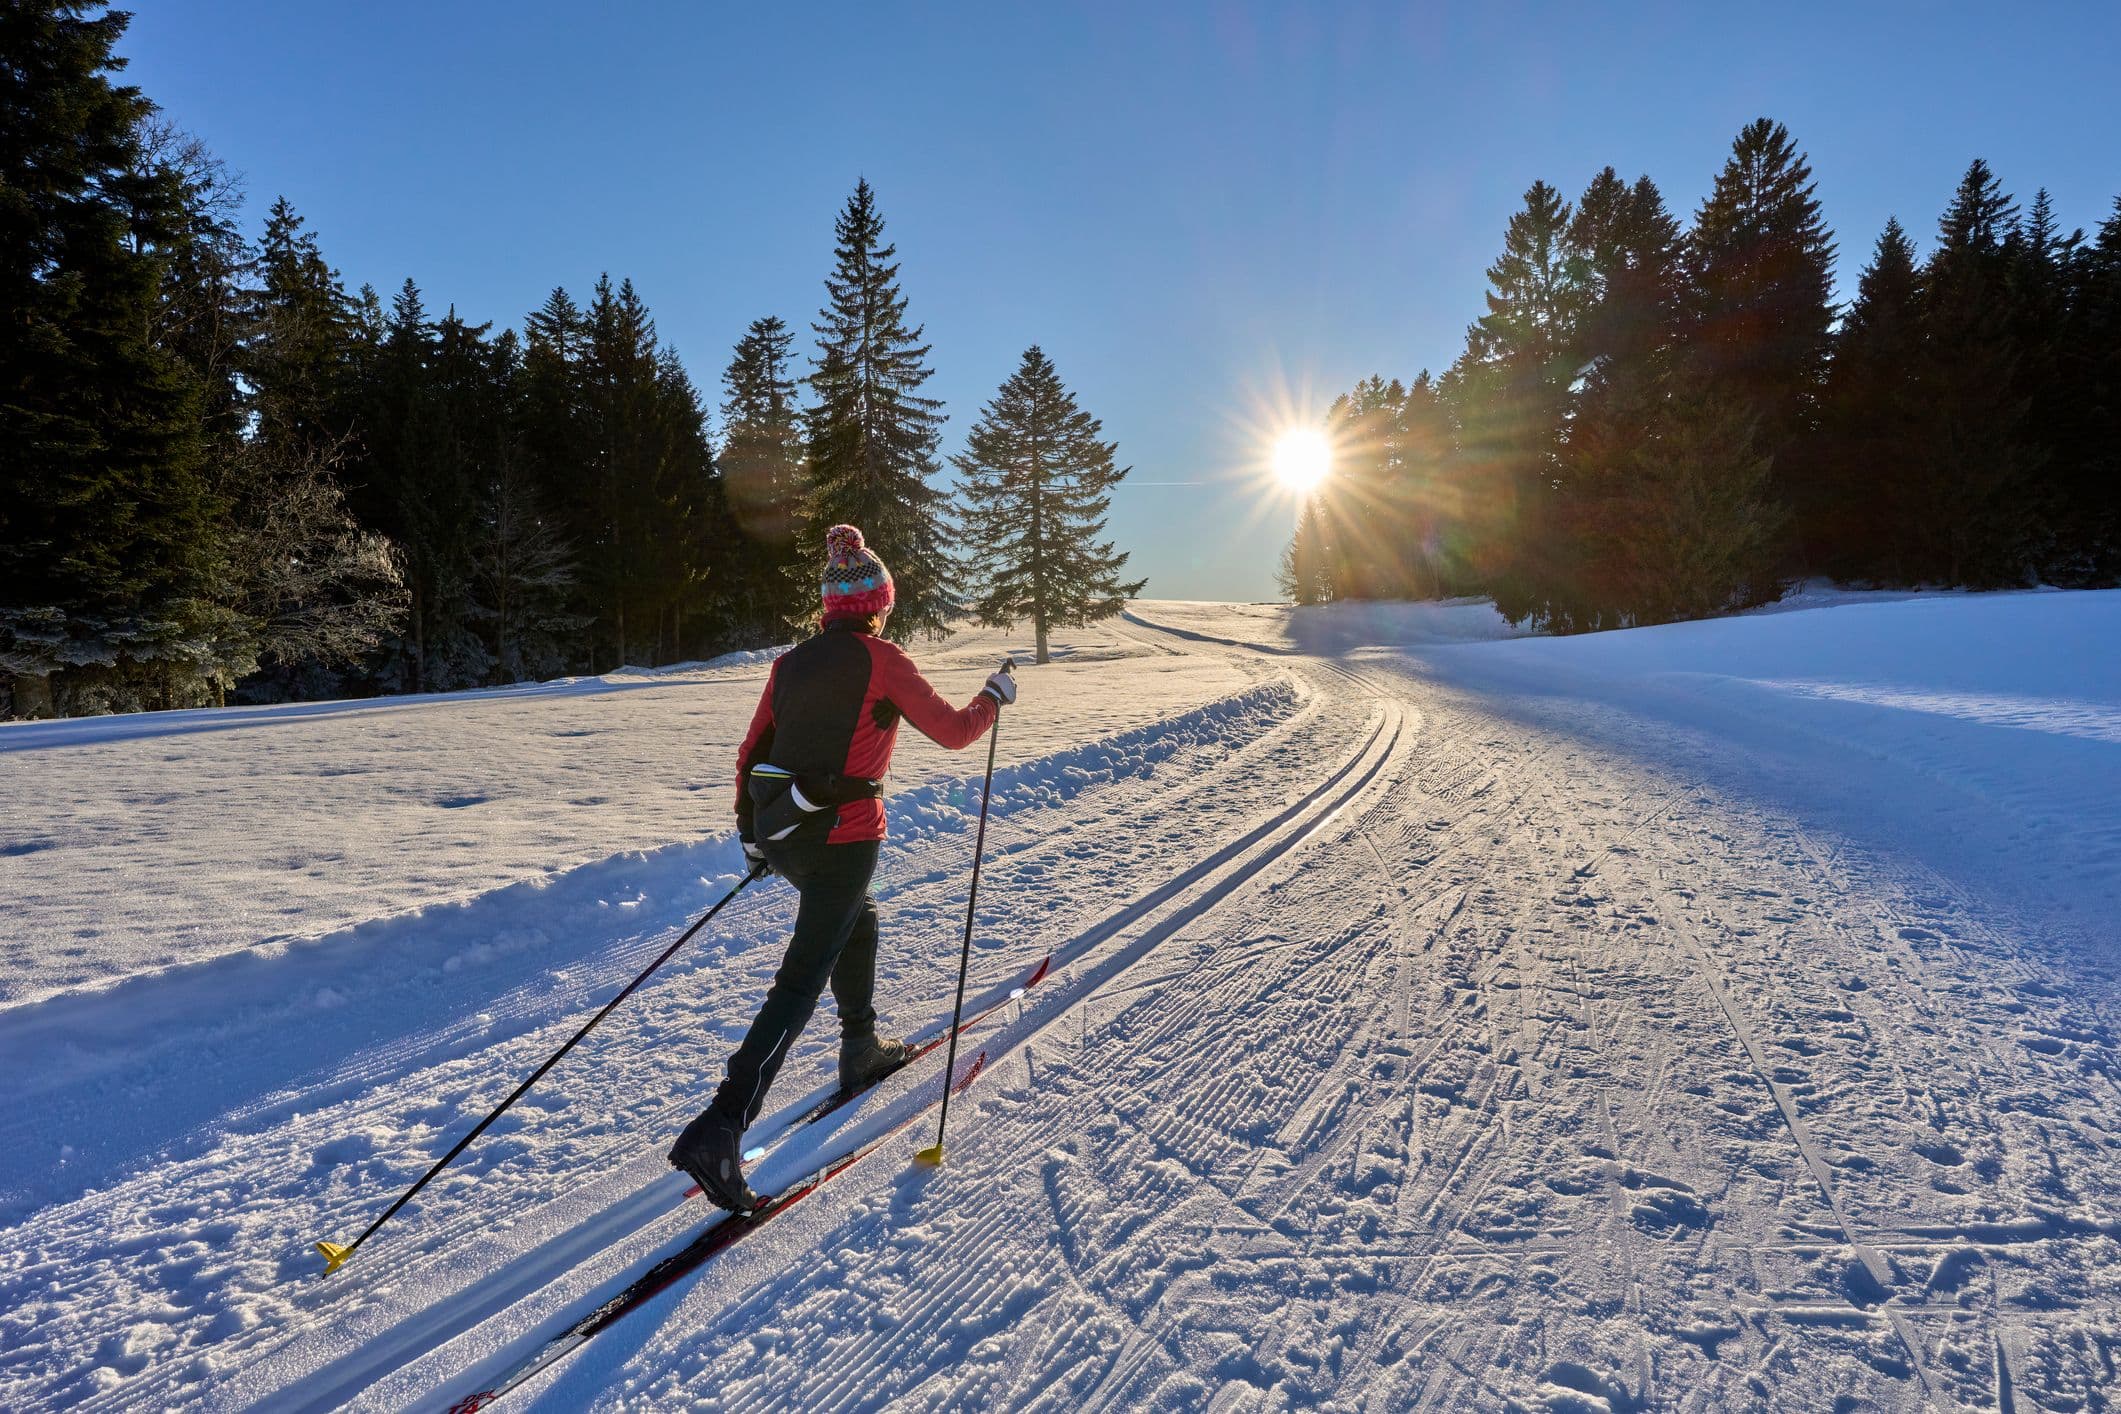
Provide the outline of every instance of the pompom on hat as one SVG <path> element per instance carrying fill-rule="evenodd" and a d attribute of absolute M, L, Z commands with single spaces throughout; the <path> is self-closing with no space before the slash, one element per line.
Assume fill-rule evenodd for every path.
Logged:
<path fill-rule="evenodd" d="M 831 527 L 825 537 L 827 560 L 821 584 L 823 615 L 828 619 L 844 616 L 876 614 L 889 610 L 895 602 L 895 586 L 888 570 L 875 553 L 866 547 L 861 530 L 851 525 L 842 524 Z"/>

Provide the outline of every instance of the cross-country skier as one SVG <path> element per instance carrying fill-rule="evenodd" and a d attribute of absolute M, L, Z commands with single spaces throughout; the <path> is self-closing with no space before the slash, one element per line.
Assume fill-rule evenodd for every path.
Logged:
<path fill-rule="evenodd" d="M 901 716 L 948 750 L 963 749 L 980 739 L 1017 690 L 1007 672 L 996 672 L 967 706 L 955 710 L 928 684 L 905 651 L 879 637 L 896 598 L 891 575 L 854 526 L 838 525 L 827 531 L 820 631 L 776 660 L 739 754 L 736 805 L 743 850 L 794 884 L 800 898 L 793 935 L 774 981 L 710 1106 L 687 1126 L 669 1153 L 670 1163 L 692 1175 L 710 1200 L 731 1211 L 749 1212 L 761 1201 L 741 1174 L 741 1136 L 760 1111 L 778 1068 L 830 982 L 842 1030 L 838 1077 L 844 1090 L 861 1088 L 905 1062 L 906 1043 L 878 1036 L 872 999 L 878 928 L 868 888 L 886 830 L 881 792 Z"/>

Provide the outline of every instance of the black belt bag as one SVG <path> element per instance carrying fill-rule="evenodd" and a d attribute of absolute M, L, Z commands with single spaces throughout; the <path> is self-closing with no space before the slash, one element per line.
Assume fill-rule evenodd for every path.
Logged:
<path fill-rule="evenodd" d="M 823 825 L 812 833 L 828 833 L 840 805 L 882 796 L 882 782 L 830 772 L 797 775 L 777 766 L 761 763 L 750 768 L 747 787 L 754 806 L 753 831 L 757 840 L 778 842 L 794 838 L 808 826 Z"/>

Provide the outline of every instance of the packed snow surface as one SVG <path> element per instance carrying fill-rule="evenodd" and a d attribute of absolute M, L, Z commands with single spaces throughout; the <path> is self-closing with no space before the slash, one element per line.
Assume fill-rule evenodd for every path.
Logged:
<path fill-rule="evenodd" d="M 973 961 L 973 1000 L 996 1000 L 1048 954 L 1053 974 L 965 1041 L 984 1069 L 953 1112 L 947 1165 L 911 1166 L 940 1076 L 926 1061 L 820 1126 L 785 1125 L 831 1084 L 830 1006 L 799 1044 L 758 1127 L 753 1182 L 770 1190 L 881 1134 L 879 1152 L 508 1399 L 526 1408 L 1104 1407 L 2102 1409 L 2121 1396 L 2121 594 L 1811 595 L 1771 613 L 1563 640 L 1516 637 L 1487 604 L 1288 607 L 1138 602 L 1122 620 L 1064 636 L 1004 720 Z M 767 671 L 763 657 L 452 696 L 0 727 L 0 1408 L 444 1408 L 492 1379 L 713 1218 L 660 1155 L 712 1086 L 776 965 L 793 903 L 783 884 L 755 885 L 338 1274 L 324 1280 L 311 1241 L 349 1238 L 739 876 L 728 814 L 730 756 Z M 925 1036 L 947 1019 L 981 760 L 903 739 L 877 893 L 887 929 L 878 993 L 888 1024 Z M 958 698 L 1020 639 L 969 632 L 915 653 Z"/>

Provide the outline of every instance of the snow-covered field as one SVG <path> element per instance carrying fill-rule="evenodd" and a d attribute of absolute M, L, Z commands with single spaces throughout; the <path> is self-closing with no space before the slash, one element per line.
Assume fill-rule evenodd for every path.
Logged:
<path fill-rule="evenodd" d="M 1853 1408 L 2102 1409 L 2121 1392 L 2121 594 L 1813 598 L 1781 613 L 1568 640 L 1512 640 L 1486 605 L 1287 608 L 1153 603 L 1064 643 L 1005 719 L 973 982 L 986 997 L 1050 952 L 1054 975 L 977 1035 L 987 1068 L 953 1115 L 949 1165 L 916 1170 L 907 1134 L 517 1394 L 523 1407 Z M 350 1236 L 735 878 L 727 763 L 765 671 L 756 661 L 451 697 L 0 728 L 0 1407 L 444 1407 L 710 1219 L 660 1153 L 709 1090 L 776 962 L 791 910 L 784 886 L 756 887 L 332 1279 L 308 1243 Z M 946 1019 L 980 759 L 904 748 L 883 869 L 882 1011 L 915 1034 Z M 919 1110 L 937 1085 L 927 1062 L 827 1124 L 772 1138 L 830 1074 L 829 1025 L 789 1061 L 753 1182 L 770 1189 Z M 956 695 L 1018 641 L 971 633 L 920 655 Z"/>

